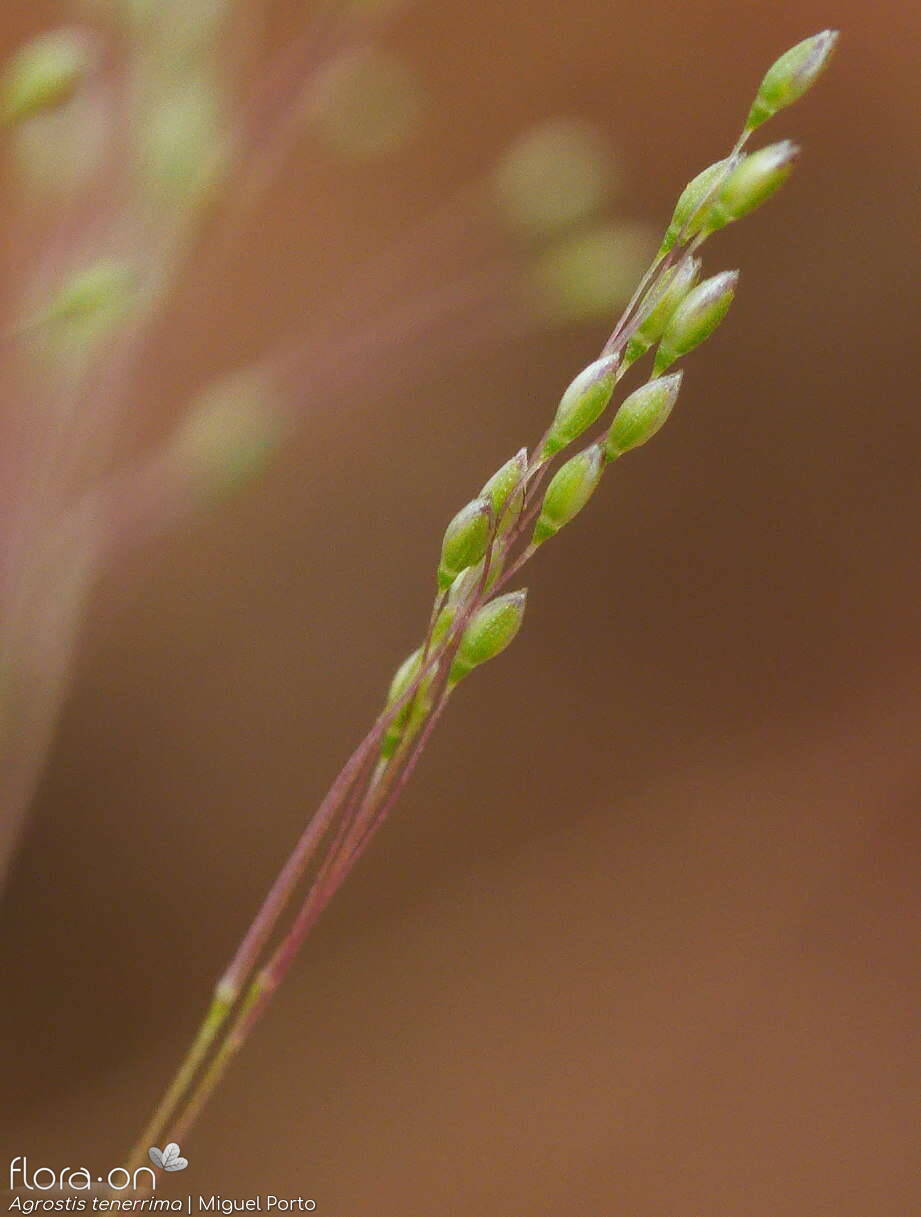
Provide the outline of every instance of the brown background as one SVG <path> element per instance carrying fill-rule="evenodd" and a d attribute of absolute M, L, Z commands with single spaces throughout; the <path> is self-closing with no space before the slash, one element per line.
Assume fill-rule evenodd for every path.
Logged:
<path fill-rule="evenodd" d="M 621 1213 L 633 1217 L 908 1217 L 921 1203 L 917 1174 L 919 677 L 917 520 L 921 511 L 917 370 L 921 9 L 908 3 L 582 0 L 420 5 L 389 36 L 419 67 L 435 100 L 434 115 L 413 151 L 376 167 L 310 173 L 309 146 L 234 255 L 200 325 L 172 337 L 143 387 L 147 410 L 302 310 L 324 313 L 349 262 L 385 243 L 486 166 L 521 125 L 557 111 L 587 115 L 608 128 L 630 174 L 624 208 L 659 224 L 684 181 L 727 147 L 763 67 L 786 45 L 829 23 L 846 31 L 835 67 L 814 95 L 774 126 L 806 144 L 801 173 L 771 209 L 724 236 L 709 265 L 743 265 L 741 297 L 723 332 L 690 363 L 681 408 L 656 444 L 623 465 L 587 516 L 533 568 L 528 624 L 512 652 L 462 691 L 397 815 L 310 941 L 295 975 L 187 1148 L 191 1166 L 174 1191 L 311 1195 L 328 1217 Z M 487 350 L 462 366 L 324 403 L 270 477 L 243 498 L 139 554 L 107 580 L 94 605 L 75 686 L 2 915 L 3 1158 L 26 1152 L 32 1164 L 114 1166 L 192 1031 L 211 984 L 307 813 L 358 735 L 426 611 L 429 566 L 443 522 L 513 447 L 538 434 L 566 377 L 589 360 L 605 335 L 585 328 Z M 61 6 L 16 0 L 3 6 L 5 47 Z"/>

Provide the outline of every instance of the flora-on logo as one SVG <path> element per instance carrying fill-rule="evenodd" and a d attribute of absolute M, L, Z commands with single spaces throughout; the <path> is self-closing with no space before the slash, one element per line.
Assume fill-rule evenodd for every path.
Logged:
<path fill-rule="evenodd" d="M 188 1160 L 182 1156 L 179 1145 L 172 1141 L 162 1150 L 155 1146 L 148 1149 L 148 1156 L 151 1162 L 157 1167 L 168 1172 L 180 1171 L 186 1169 L 188 1165 Z"/>
<path fill-rule="evenodd" d="M 11 1160 L 9 1168 L 9 1190 L 14 1191 L 67 1191 L 91 1191 L 97 1183 L 106 1186 L 113 1191 L 148 1189 L 156 1189 L 157 1177 L 153 1169 L 147 1166 L 137 1167 L 132 1174 L 124 1167 L 114 1167 L 104 1175 L 93 1175 L 86 1166 L 55 1168 L 44 1166 L 31 1168 L 27 1157 L 19 1155 Z"/>

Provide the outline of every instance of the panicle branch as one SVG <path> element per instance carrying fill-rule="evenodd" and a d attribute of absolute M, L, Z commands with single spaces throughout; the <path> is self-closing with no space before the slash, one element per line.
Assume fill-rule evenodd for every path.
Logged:
<path fill-rule="evenodd" d="M 488 479 L 479 494 L 457 512 L 445 530 L 436 567 L 436 592 L 425 635 L 393 676 L 382 715 L 343 771 L 308 828 L 309 849 L 299 846 L 260 913 L 247 941 L 216 991 L 215 1002 L 189 1058 L 138 1145 L 142 1148 L 170 1128 L 175 1136 L 188 1131 L 280 983 L 310 927 L 356 862 L 404 789 L 450 696 L 461 680 L 508 648 L 523 624 L 527 592 L 501 590 L 542 547 L 587 506 L 611 463 L 649 441 L 670 417 L 682 386 L 683 371 L 665 372 L 716 332 L 733 302 L 739 272 L 725 270 L 700 281 L 702 245 L 717 231 L 754 211 L 788 179 L 799 152 L 788 140 L 748 154 L 744 149 L 754 129 L 809 89 L 826 64 L 837 36 L 828 30 L 785 53 L 767 73 L 732 152 L 697 175 L 681 193 L 657 255 L 600 354 L 567 387 L 546 432 L 530 452 L 523 448 Z M 257 958 L 278 926 L 282 909 L 301 882 L 324 841 L 330 844 L 307 888 L 299 914 L 262 967 Z M 649 377 L 617 406 L 610 422 L 602 423 L 625 373 L 653 350 Z M 197 1083 L 193 1079 L 237 1005 L 239 1011 Z M 601 422 L 604 429 L 579 452 L 565 457 L 566 449 Z M 338 826 L 331 839 L 326 835 L 338 816 Z M 551 473 L 553 462 L 563 454 L 563 462 Z"/>

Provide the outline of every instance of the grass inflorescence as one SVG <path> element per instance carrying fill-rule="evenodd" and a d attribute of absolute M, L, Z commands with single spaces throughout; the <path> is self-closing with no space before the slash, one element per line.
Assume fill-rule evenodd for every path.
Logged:
<path fill-rule="evenodd" d="M 712 235 L 761 206 L 790 176 L 799 152 L 786 140 L 752 152 L 745 151 L 754 130 L 807 91 L 828 62 L 837 35 L 829 30 L 803 41 L 780 58 L 767 73 L 731 153 L 699 173 L 682 192 L 657 253 L 598 357 L 573 379 L 541 438 L 503 464 L 449 522 L 433 572 L 434 596 L 428 623 L 417 648 L 397 667 L 383 710 L 311 819 L 216 990 L 209 1013 L 180 1071 L 138 1142 L 138 1157 L 164 1133 L 182 1141 L 289 970 L 301 943 L 397 802 L 457 685 L 512 644 L 525 619 L 526 591 L 509 588 L 537 552 L 580 514 L 603 483 L 613 463 L 650 440 L 668 420 L 682 388 L 683 369 L 669 370 L 715 332 L 727 315 L 738 287 L 738 271 L 724 270 L 702 279 L 701 250 Z M 622 379 L 649 354 L 652 363 L 642 384 L 614 405 Z M 282 921 L 290 902 L 302 884 L 306 889 L 300 906 L 286 926 Z"/>

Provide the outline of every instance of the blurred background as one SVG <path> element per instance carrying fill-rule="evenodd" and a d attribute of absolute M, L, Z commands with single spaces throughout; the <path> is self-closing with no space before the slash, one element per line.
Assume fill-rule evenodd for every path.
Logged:
<path fill-rule="evenodd" d="M 830 24 L 844 33 L 833 67 L 808 98 L 773 121 L 764 138 L 797 137 L 806 149 L 794 180 L 767 209 L 707 245 L 706 268 L 743 267 L 738 303 L 720 333 L 691 360 L 677 413 L 654 445 L 619 465 L 587 513 L 528 570 L 529 618 L 513 649 L 460 690 L 399 809 L 308 942 L 296 970 L 184 1151 L 192 1165 L 159 1194 L 302 1194 L 331 1217 L 578 1214 L 899 1217 L 918 1210 L 919 822 L 919 419 L 916 403 L 921 10 L 907 3 L 602 0 L 442 3 L 407 5 L 375 32 L 375 43 L 410 68 L 426 100 L 403 97 L 415 138 L 372 157 L 331 132 L 304 131 L 276 181 L 179 291 L 136 384 L 136 445 L 164 430 L 197 387 L 308 323 L 322 353 L 333 332 L 347 357 L 356 316 L 391 316 L 385 292 L 375 315 L 356 267 L 390 249 L 385 289 L 398 305 L 426 286 L 465 282 L 472 250 L 531 269 L 543 254 L 489 220 L 478 192 L 517 136 L 557 116 L 594 124 L 611 145 L 610 211 L 625 263 L 665 224 L 684 182 L 730 148 L 763 71 L 785 47 Z M 431 572 L 444 522 L 519 445 L 536 441 L 569 378 L 594 357 L 615 318 L 522 326 L 476 308 L 380 356 L 379 374 L 313 390 L 311 350 L 301 370 L 303 422 L 264 478 L 218 510 L 197 514 L 125 557 L 96 589 L 56 742 L 4 897 L 1 946 L 2 1146 L 38 1165 L 119 1163 L 197 1025 L 212 986 L 304 821 L 375 713 L 394 666 L 415 643 L 428 611 Z M 7 0 L 0 22 L 3 55 L 61 18 L 61 3 Z M 305 16 L 296 3 L 252 4 L 265 46 L 283 48 Z M 425 226 L 448 205 L 450 239 Z M 240 73 L 259 78 L 255 52 Z"/>

